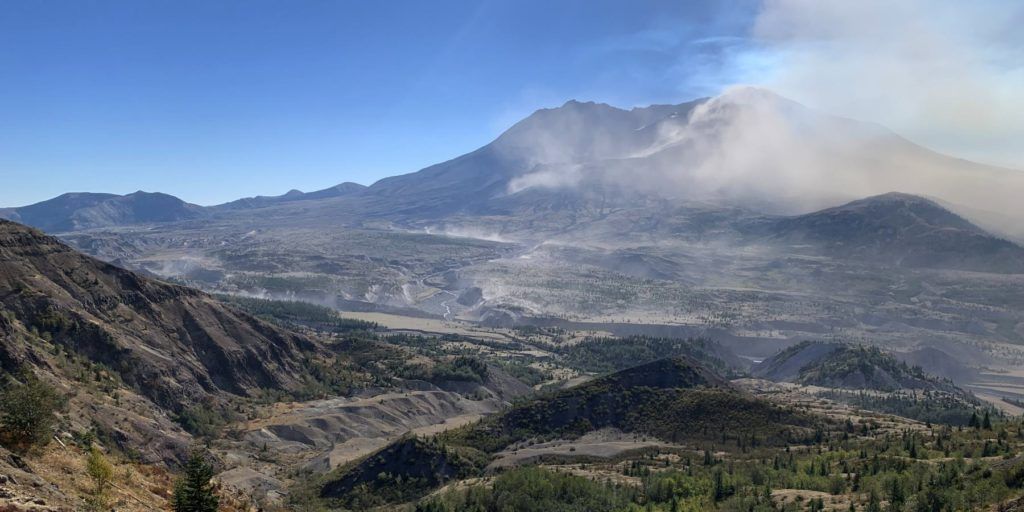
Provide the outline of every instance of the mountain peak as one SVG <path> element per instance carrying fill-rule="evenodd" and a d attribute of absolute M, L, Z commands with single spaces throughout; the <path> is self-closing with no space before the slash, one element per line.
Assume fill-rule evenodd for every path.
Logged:
<path fill-rule="evenodd" d="M 574 99 L 570 99 L 563 104 L 560 108 L 566 108 L 585 107 L 602 105 L 603 106 L 611 106 L 603 103 L 599 103 L 592 101 L 581 101 Z"/>
<path fill-rule="evenodd" d="M 1018 273 L 1024 270 L 1024 248 L 991 234 L 927 198 L 905 193 L 892 192 L 865 198 L 827 209 L 781 220 L 774 225 L 773 238 L 799 244 L 811 244 L 835 256 L 861 258 L 874 262 L 883 262 L 899 266 Z"/>
<path fill-rule="evenodd" d="M 792 100 L 780 95 L 772 90 L 766 88 L 750 85 L 742 85 L 740 86 L 734 86 L 726 89 L 715 98 L 721 99 L 729 99 L 733 101 L 762 102 L 784 102 L 797 103 Z"/>
<path fill-rule="evenodd" d="M 823 210 L 823 213 L 832 212 L 850 212 L 859 211 L 863 214 L 879 218 L 884 215 L 901 217 L 906 221 L 924 222 L 935 227 L 954 228 L 983 233 L 983 230 L 932 200 L 918 195 L 900 192 L 889 192 L 853 201 L 833 208 Z"/>
<path fill-rule="evenodd" d="M 122 225 L 177 221 L 198 218 L 203 214 L 202 208 L 188 203 L 174 196 L 157 192 L 138 191 L 125 195 L 91 193 L 68 193 L 48 200 L 23 207 L 8 209 L 1 212 L 4 216 L 49 232 L 56 232 Z"/>

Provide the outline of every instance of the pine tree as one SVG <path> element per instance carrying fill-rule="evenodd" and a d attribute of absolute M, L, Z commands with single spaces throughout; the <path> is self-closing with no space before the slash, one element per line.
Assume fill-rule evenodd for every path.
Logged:
<path fill-rule="evenodd" d="M 724 481 L 723 471 L 717 469 L 713 474 L 713 499 L 716 503 L 723 500 L 731 494 L 728 489 Z"/>
<path fill-rule="evenodd" d="M 872 490 L 869 496 L 869 500 L 867 505 L 865 509 L 866 512 L 881 512 L 881 504 L 879 499 L 876 493 Z"/>
<path fill-rule="evenodd" d="M 18 377 L 23 383 L 19 384 L 15 381 L 6 384 L 0 379 L 0 444 L 16 452 L 23 453 L 37 445 L 41 446 L 47 444 L 53 434 L 52 427 L 56 420 L 55 412 L 62 406 L 64 400 L 55 388 L 30 373 L 24 373 Z"/>
<path fill-rule="evenodd" d="M 902 484 L 898 477 L 894 477 L 890 482 L 889 495 L 890 506 L 892 507 L 902 505 L 905 500 L 905 492 Z"/>
<path fill-rule="evenodd" d="M 172 500 L 172 507 L 175 512 L 217 512 L 219 504 L 219 498 L 215 493 L 211 480 L 214 473 L 213 469 L 199 449 L 192 451 L 183 472 L 176 480 Z"/>
<path fill-rule="evenodd" d="M 986 410 L 982 421 L 982 428 L 986 430 L 990 430 L 992 429 L 992 425 L 990 417 L 990 414 L 988 410 Z"/>
<path fill-rule="evenodd" d="M 113 475 L 113 468 L 107 460 L 96 446 L 91 446 L 87 454 L 86 463 L 86 471 L 95 486 L 90 492 L 86 500 L 86 509 L 92 511 L 103 511 L 110 510 L 109 489 Z"/>

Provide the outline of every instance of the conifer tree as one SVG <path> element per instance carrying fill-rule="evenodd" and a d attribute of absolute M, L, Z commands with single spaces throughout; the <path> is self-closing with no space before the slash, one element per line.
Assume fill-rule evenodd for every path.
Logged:
<path fill-rule="evenodd" d="M 211 480 L 214 473 L 213 469 L 201 451 L 197 449 L 192 451 L 183 471 L 175 483 L 172 501 L 172 507 L 175 512 L 217 512 L 219 505 L 219 498 L 216 494 Z"/>
<path fill-rule="evenodd" d="M 86 461 L 86 472 L 92 481 L 94 486 L 86 500 L 86 509 L 90 511 L 102 512 L 110 509 L 109 489 L 113 475 L 113 467 L 107 460 L 96 446 L 91 446 L 87 454 Z"/>
<path fill-rule="evenodd" d="M 968 423 L 968 427 L 974 428 L 978 428 L 980 424 L 978 416 L 976 412 L 972 412 L 972 413 L 971 417 Z"/>

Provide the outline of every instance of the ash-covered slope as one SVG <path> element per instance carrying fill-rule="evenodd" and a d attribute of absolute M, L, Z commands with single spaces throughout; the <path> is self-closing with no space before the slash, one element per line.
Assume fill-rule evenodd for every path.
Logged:
<path fill-rule="evenodd" d="M 911 390 L 952 392 L 967 395 L 950 381 L 927 374 L 919 367 L 913 367 L 874 347 L 808 341 L 788 348 L 755 366 L 751 371 L 755 376 L 770 380 L 835 388 L 883 391 Z"/>
<path fill-rule="evenodd" d="M 27 206 L 0 210 L 0 217 L 26 224 L 48 232 L 61 232 L 137 224 L 163 223 L 195 219 L 205 215 L 203 207 L 187 203 L 171 195 L 138 191 L 127 195 L 87 193 L 68 193 L 49 200 Z"/>
<path fill-rule="evenodd" d="M 445 213 L 462 212 L 476 213 L 514 209 L 521 200 L 531 205 L 539 202 L 542 207 L 564 205 L 560 199 L 546 205 L 547 196 L 523 195 L 498 206 L 490 203 L 538 185 L 547 190 L 554 190 L 573 185 L 572 170 L 584 163 L 621 158 L 640 152 L 654 143 L 659 134 L 651 126 L 668 119 L 684 119 L 703 99 L 677 105 L 661 105 L 623 110 L 602 103 L 569 101 L 559 108 L 541 109 L 514 125 L 492 142 L 472 152 L 413 173 L 382 179 L 366 190 L 367 204 L 374 210 L 385 201 L 396 208 L 399 214 L 432 217 Z M 535 180 L 517 181 L 535 172 L 542 172 Z M 543 175 L 551 175 L 549 182 Z"/>
<path fill-rule="evenodd" d="M 979 370 L 968 365 L 961 359 L 934 347 L 925 346 L 906 353 L 894 354 L 898 359 L 912 366 L 917 366 L 936 376 L 952 380 L 954 382 L 961 384 L 974 382 L 979 377 Z"/>
<path fill-rule="evenodd" d="M 657 105 L 626 110 L 599 103 L 570 101 L 560 107 L 538 110 L 477 150 L 409 174 L 385 178 L 366 188 L 348 183 L 312 193 L 293 191 L 282 196 L 248 198 L 205 209 L 191 205 L 161 206 L 161 216 L 140 213 L 123 205 L 134 197 L 90 197 L 88 204 L 65 211 L 50 204 L 4 210 L 0 214 L 51 231 L 188 219 L 205 214 L 218 224 L 251 223 L 253 227 L 367 225 L 430 226 L 440 221 L 471 225 L 485 221 L 503 227 L 502 232 L 526 236 L 578 230 L 628 211 L 642 212 L 629 218 L 668 218 L 682 205 L 724 208 L 739 207 L 760 213 L 787 214 L 805 212 L 846 201 L 895 190 L 938 198 L 974 211 L 1001 211 L 1007 219 L 1024 213 L 1018 198 L 1024 191 L 1024 174 L 948 157 L 916 145 L 879 126 L 825 114 L 761 89 L 739 88 L 710 99 L 699 99 L 675 105 Z M 636 222 L 636 230 L 650 230 L 650 223 Z M 252 208 L 262 209 L 259 219 L 253 219 Z M 1016 226 L 1001 226 L 1011 234 Z"/>
<path fill-rule="evenodd" d="M 834 256 L 865 258 L 879 263 L 910 267 L 927 267 L 1013 273 L 1024 272 L 1024 248 L 991 234 L 927 198 L 901 193 L 888 193 L 808 214 L 779 220 L 770 226 L 770 237 L 775 241 L 811 246 Z"/>
<path fill-rule="evenodd" d="M 368 188 L 363 185 L 351 182 L 345 182 L 335 186 L 311 192 L 304 192 L 294 189 L 284 194 L 277 196 L 261 196 L 249 197 L 210 207 L 210 211 L 231 210 L 245 210 L 265 207 L 283 203 L 324 199 L 354 195 Z"/>
<path fill-rule="evenodd" d="M 796 213 L 894 190 L 936 197 L 969 207 L 1002 210 L 1010 215 L 1024 214 L 1015 198 L 1024 192 L 1024 175 L 945 156 L 914 144 L 880 126 L 824 114 L 762 89 L 740 88 L 710 99 L 626 110 L 603 104 L 571 101 L 560 107 L 537 111 L 476 151 L 413 173 L 383 179 L 346 204 L 353 210 L 411 223 L 456 214 L 469 216 L 496 215 L 543 220 L 551 212 L 573 212 L 553 221 L 574 227 L 588 221 L 600 220 L 616 209 L 659 209 L 695 201 L 726 206 L 740 206 L 770 213 Z"/>
<path fill-rule="evenodd" d="M 176 411 L 222 394 L 250 395 L 262 388 L 285 390 L 298 388 L 307 356 L 318 347 L 307 338 L 282 330 L 225 305 L 200 291 L 152 280 L 80 254 L 54 238 L 16 223 L 0 220 L 0 304 L 6 316 L 0 329 L 10 331 L 12 321 L 44 335 L 64 350 L 114 370 L 126 384 L 163 407 Z M 0 359 L 6 367 L 33 362 L 33 350 L 20 337 L 7 336 L 0 351 Z"/>

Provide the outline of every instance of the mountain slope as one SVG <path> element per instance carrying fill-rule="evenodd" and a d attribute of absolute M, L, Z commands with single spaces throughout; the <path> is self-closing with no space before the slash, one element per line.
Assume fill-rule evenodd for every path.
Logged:
<path fill-rule="evenodd" d="M 771 380 L 835 388 L 887 391 L 910 390 L 956 392 L 964 394 L 949 381 L 926 374 L 918 367 L 912 367 L 899 361 L 893 356 L 873 347 L 855 346 L 837 343 L 812 342 L 808 341 L 789 348 L 755 366 L 751 371 L 755 376 Z"/>
<path fill-rule="evenodd" d="M 264 226 L 293 222 L 309 225 L 374 222 L 380 219 L 420 227 L 443 220 L 464 225 L 485 221 L 524 235 L 543 229 L 552 232 L 583 228 L 621 209 L 663 216 L 683 204 L 701 203 L 714 206 L 751 208 L 766 213 L 794 214 L 893 190 L 934 197 L 972 209 L 1002 211 L 1009 219 L 1024 212 L 1017 199 L 1024 190 L 1024 174 L 939 155 L 878 126 L 821 113 L 762 89 L 738 88 L 709 99 L 625 110 L 599 103 L 571 101 L 557 108 L 541 109 L 509 128 L 493 141 L 469 153 L 409 174 L 385 178 L 366 188 L 350 183 L 311 193 L 293 191 L 281 196 L 247 198 L 210 208 L 230 221 L 250 221 L 249 208 L 268 208 L 259 221 Z M 108 211 L 125 198 L 105 198 L 78 215 L 30 215 L 32 207 L 10 209 L 1 214 L 49 231 L 194 218 L 194 207 L 158 218 L 142 215 L 114 214 Z M 1015 232 L 1016 226 L 1001 226 L 1000 232 Z"/>
<path fill-rule="evenodd" d="M 162 223 L 201 218 L 205 214 L 202 207 L 188 203 L 168 194 L 139 192 L 122 196 L 111 194 L 79 193 L 68 193 L 46 201 L 23 207 L 0 210 L 0 217 L 26 224 L 48 232 L 63 232 L 76 230 L 137 224 Z"/>
<path fill-rule="evenodd" d="M 294 189 L 282 195 L 276 196 L 259 196 L 244 198 L 219 205 L 210 207 L 211 210 L 240 210 L 258 208 L 289 202 L 315 200 L 347 196 L 359 193 L 367 188 L 363 185 L 351 182 L 346 182 L 324 189 L 306 193 Z"/>
<path fill-rule="evenodd" d="M 987 232 L 930 200 L 909 194 L 889 193 L 808 214 L 779 220 L 771 226 L 773 240 L 796 244 L 809 244 L 833 255 L 867 258 L 883 263 L 909 267 L 933 267 L 990 272 L 1024 273 L 1024 248 Z"/>
<path fill-rule="evenodd" d="M 264 388 L 286 390 L 298 388 L 307 355 L 318 347 L 308 339 L 282 330 L 226 306 L 202 292 L 155 281 L 77 253 L 54 238 L 13 222 L 0 221 L 0 302 L 9 322 L 15 321 L 36 332 L 44 333 L 52 342 L 70 352 L 114 370 L 125 383 L 163 407 L 177 411 L 224 394 L 251 395 Z M 32 361 L 32 348 L 15 340 L 5 344 L 2 360 L 9 366 Z"/>
<path fill-rule="evenodd" d="M 402 214 L 430 217 L 457 211 L 470 212 L 491 211 L 489 202 L 530 187 L 528 183 L 515 184 L 514 180 L 534 172 L 559 173 L 583 163 L 623 157 L 637 152 L 650 145 L 657 136 L 655 129 L 644 129 L 664 119 L 684 119 L 703 99 L 677 105 L 662 105 L 624 110 L 601 103 L 570 101 L 558 108 L 542 109 L 514 125 L 492 142 L 472 152 L 413 173 L 383 179 L 370 186 L 366 193 L 370 209 L 376 212 L 385 199 Z M 555 175 L 552 188 L 573 185 Z"/>
<path fill-rule="evenodd" d="M 736 390 L 727 381 L 688 358 L 679 357 L 657 361 L 608 375 L 578 386 L 512 406 L 509 410 L 462 428 L 444 433 L 431 440 L 402 439 L 361 460 L 334 470 L 314 484 L 318 497 L 334 505 L 357 509 L 416 498 L 451 479 L 479 475 L 493 454 L 523 441 L 561 438 L 572 439 L 597 430 L 611 428 L 674 442 L 705 442 L 744 445 L 751 442 L 770 445 L 798 442 L 813 436 L 814 428 L 822 426 L 822 419 L 778 407 Z"/>
<path fill-rule="evenodd" d="M 601 207 L 632 208 L 700 201 L 727 206 L 757 206 L 768 213 L 797 213 L 892 190 L 938 197 L 967 206 L 1024 214 L 1016 199 L 1024 190 L 1024 175 L 945 156 L 914 144 L 880 126 L 824 114 L 762 89 L 738 88 L 711 99 L 625 110 L 603 104 L 571 101 L 558 108 L 542 109 L 511 127 L 492 142 L 472 152 L 413 173 L 386 178 L 373 184 L 358 200 L 345 203 L 358 212 L 412 222 L 458 213 L 468 216 L 501 215 L 539 219 L 551 211 L 574 210 L 564 223 L 601 219 Z"/>
<path fill-rule="evenodd" d="M 669 441 L 721 438 L 722 432 L 749 439 L 752 434 L 769 443 L 789 438 L 790 427 L 809 424 L 809 419 L 789 413 L 737 391 L 726 380 L 686 356 L 656 361 L 618 372 L 514 407 L 505 413 L 485 420 L 476 427 L 452 433 L 453 444 L 472 446 L 488 453 L 533 437 L 553 437 L 574 438 L 594 430 L 610 428 L 650 435 Z"/>

